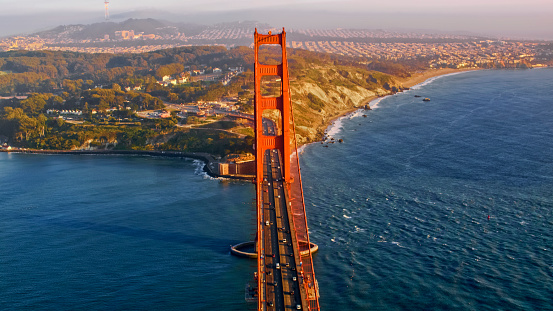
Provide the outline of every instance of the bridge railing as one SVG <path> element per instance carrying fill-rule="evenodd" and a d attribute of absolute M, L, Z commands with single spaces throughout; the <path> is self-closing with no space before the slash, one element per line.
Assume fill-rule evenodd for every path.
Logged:
<path fill-rule="evenodd" d="M 267 294 L 263 289 L 261 278 L 264 274 L 265 270 L 261 256 L 265 253 L 265 247 L 263 243 L 264 227 L 261 220 L 264 220 L 262 201 L 263 159 L 266 150 L 278 149 L 283 158 L 282 168 L 284 180 L 287 182 L 289 194 L 289 202 L 295 234 L 296 248 L 299 252 L 300 263 L 297 269 L 301 283 L 304 288 L 308 309 L 312 311 L 319 311 L 318 294 L 318 288 L 313 267 L 313 261 L 311 251 L 311 244 L 308 231 L 298 155 L 291 100 L 288 73 L 288 64 L 286 55 L 285 30 L 280 34 L 259 34 L 256 29 L 254 34 L 255 82 L 255 124 L 256 142 L 255 146 L 256 156 L 257 213 L 260 217 L 257 224 L 258 240 L 258 255 L 259 289 L 258 310 L 265 310 Z M 281 45 L 282 51 L 282 63 L 278 65 L 264 65 L 259 63 L 259 47 L 265 44 Z M 275 136 L 265 135 L 263 131 L 263 110 L 279 110 L 282 118 L 278 125 L 282 129 L 282 133 Z M 281 77 L 281 95 L 275 98 L 263 97 L 260 88 L 262 76 L 277 75 Z"/>
<path fill-rule="evenodd" d="M 290 157 L 290 172 L 292 179 L 289 187 L 290 203 L 296 235 L 297 247 L 300 253 L 301 262 L 298 271 L 302 280 L 305 289 L 310 311 L 320 310 L 318 299 L 319 296 L 318 287 L 313 266 L 312 249 L 312 245 L 310 241 L 305 206 L 301 176 L 301 170 L 299 160 L 293 114 L 291 110 L 291 128 L 292 130 L 291 141 L 293 151 Z M 290 109 L 293 110 L 291 102 Z"/>

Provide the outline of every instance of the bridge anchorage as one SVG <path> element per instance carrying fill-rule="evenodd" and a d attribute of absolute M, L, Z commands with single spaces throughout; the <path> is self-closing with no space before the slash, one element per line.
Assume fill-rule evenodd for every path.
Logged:
<path fill-rule="evenodd" d="M 291 101 L 286 50 L 286 34 L 283 27 L 281 34 L 260 34 L 255 29 L 254 38 L 255 66 L 255 113 L 256 197 L 257 228 L 256 241 L 242 243 L 232 247 L 231 252 L 236 255 L 253 258 L 257 258 L 257 271 L 254 275 L 254 281 L 246 286 L 246 301 L 257 302 L 260 311 L 285 310 L 320 310 L 318 300 L 319 294 L 313 266 L 312 254 L 318 250 L 318 246 L 310 242 L 306 218 L 304 201 Z M 259 50 L 262 45 L 273 45 L 280 46 L 282 53 L 281 63 L 276 65 L 260 63 Z M 280 80 L 280 91 L 278 96 L 263 96 L 262 91 L 262 83 L 278 83 Z M 264 116 L 263 112 L 273 110 L 279 117 L 272 120 Z M 244 251 L 246 247 L 252 251 Z"/>

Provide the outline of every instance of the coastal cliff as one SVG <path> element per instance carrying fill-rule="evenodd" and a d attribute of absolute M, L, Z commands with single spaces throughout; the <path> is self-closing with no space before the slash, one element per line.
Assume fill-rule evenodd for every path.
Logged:
<path fill-rule="evenodd" d="M 10 97 L 0 100 L 0 132 L 5 138 L 0 141 L 16 147 L 48 150 L 97 149 L 202 152 L 223 156 L 232 153 L 251 153 L 253 145 L 253 132 L 245 122 L 227 119 L 221 116 L 179 118 L 177 111 L 166 118 L 146 118 L 136 113 L 161 109 L 174 110 L 177 103 L 219 101 L 224 97 L 237 99 L 236 107 L 245 113 L 253 113 L 254 73 L 247 68 L 225 84 L 197 81 L 177 86 L 159 84 L 156 80 L 171 72 L 176 75 L 184 69 L 181 64 L 175 63 L 173 59 L 189 57 L 188 64 L 201 67 L 205 63 L 227 68 L 253 63 L 253 51 L 245 47 L 228 50 L 220 47 L 185 47 L 140 55 L 142 61 L 136 60 L 137 55 L 113 56 L 88 55 L 86 60 L 83 55 L 57 52 L 42 53 L 32 56 L 36 61 L 53 66 L 62 58 L 67 64 L 63 75 L 47 75 L 34 66 L 26 52 L 15 52 L 0 59 L 0 63 L 17 59 L 22 64 L 20 72 L 4 74 L 0 86 L 0 93 L 14 94 L 16 88 L 28 94 L 19 98 Z M 367 104 L 371 99 L 404 90 L 399 77 L 368 69 L 370 65 L 349 57 L 310 52 L 292 48 L 287 55 L 298 145 L 319 140 L 332 120 Z M 262 91 L 269 96 L 279 96 L 280 79 L 276 76 L 262 81 Z M 279 51 L 267 50 L 261 59 L 268 64 L 278 63 Z M 70 110 L 75 116 L 61 115 Z M 158 62 L 160 53 L 167 56 Z M 165 103 L 171 103 L 173 108 L 166 107 Z M 274 110 L 274 119 L 279 119 Z"/>
<path fill-rule="evenodd" d="M 292 80 L 290 84 L 297 141 L 298 145 L 318 141 L 323 135 L 324 131 L 332 120 L 353 110 L 364 107 L 371 100 L 377 97 L 392 94 L 404 89 L 401 83 L 394 77 L 380 72 L 365 70 L 358 67 L 329 65 L 307 68 L 296 74 L 296 79 Z"/>

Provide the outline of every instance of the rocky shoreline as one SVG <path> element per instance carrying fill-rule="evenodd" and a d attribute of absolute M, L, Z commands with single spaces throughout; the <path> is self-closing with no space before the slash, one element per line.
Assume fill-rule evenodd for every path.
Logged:
<path fill-rule="evenodd" d="M 470 69 L 460 69 L 444 68 L 442 69 L 431 69 L 421 72 L 415 73 L 409 78 L 399 80 L 397 81 L 401 84 L 402 90 L 396 93 L 399 93 L 403 90 L 408 90 L 414 86 L 422 83 L 429 79 L 440 76 L 470 71 L 483 70 L 478 68 Z M 396 94 L 394 93 L 391 93 L 383 95 L 378 95 L 370 96 L 365 99 L 359 105 L 352 106 L 347 109 L 340 110 L 327 122 L 325 122 L 317 127 L 317 132 L 323 133 L 320 138 L 324 138 L 326 134 L 336 121 L 360 110 L 360 109 L 371 110 L 370 103 L 376 99 Z M 319 140 L 312 141 L 303 141 L 302 143 L 298 143 L 298 148 L 301 146 L 319 142 Z"/>
<path fill-rule="evenodd" d="M 10 150 L 0 149 L 0 152 L 8 152 L 32 154 L 60 154 L 83 155 L 126 155 L 188 158 L 200 160 L 205 163 L 204 170 L 209 176 L 216 178 L 220 177 L 225 178 L 245 180 L 252 180 L 253 177 L 244 176 L 224 175 L 219 174 L 215 164 L 219 162 L 211 155 L 207 153 L 193 152 L 167 151 L 122 150 L 52 150 L 22 149 L 16 148 Z M 302 137 L 297 133 L 296 138 L 301 138 L 298 142 L 298 147 L 319 141 L 325 134 L 328 129 L 339 119 L 360 109 L 370 109 L 369 103 L 377 98 L 393 94 L 395 93 L 386 93 L 388 94 L 371 95 L 361 100 L 349 101 L 352 105 L 348 106 L 343 104 L 342 109 L 335 109 L 327 115 L 328 119 L 324 117 L 320 122 L 314 126 L 314 133 L 308 137 Z M 411 87 L 421 83 L 433 77 L 467 71 L 476 70 L 478 69 L 467 69 L 461 70 L 460 69 L 433 69 L 414 74 L 409 78 L 397 81 L 401 86 L 401 90 L 407 90 Z M 362 96 L 362 94 L 349 94 L 351 95 Z"/>
<path fill-rule="evenodd" d="M 356 110 L 366 108 L 369 103 L 377 98 L 395 94 L 406 90 L 433 77 L 466 71 L 475 69 L 454 69 L 450 68 L 440 69 L 429 69 L 417 72 L 413 72 L 409 78 L 400 78 L 390 75 L 346 67 L 330 67 L 314 68 L 312 74 L 318 78 L 304 78 L 301 83 L 294 82 L 290 85 L 294 112 L 296 139 L 299 146 L 318 141 L 323 137 L 325 131 L 335 120 Z M 343 74 L 336 74 L 339 70 Z"/>

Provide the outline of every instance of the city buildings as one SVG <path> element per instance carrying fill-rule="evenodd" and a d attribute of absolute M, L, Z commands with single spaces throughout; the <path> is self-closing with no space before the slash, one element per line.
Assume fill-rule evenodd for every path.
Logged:
<path fill-rule="evenodd" d="M 543 42 L 496 40 L 456 35 L 403 33 L 380 30 L 336 29 L 318 30 L 294 29 L 288 31 L 288 48 L 303 49 L 316 52 L 331 53 L 360 58 L 366 60 L 400 61 L 421 60 L 427 61 L 429 68 L 448 67 L 452 68 L 533 66 L 541 64 L 542 59 L 551 59 L 553 55 L 552 50 L 545 48 L 551 43 Z M 252 32 L 251 25 L 244 25 L 240 23 L 231 23 L 207 28 L 195 35 L 188 36 L 177 31 L 164 35 L 149 34 L 145 32 L 136 33 L 132 30 L 116 31 L 113 37 L 106 33 L 97 40 L 88 39 L 82 40 L 71 39 L 70 34 L 82 30 L 84 26 L 66 26 L 63 31 L 54 36 L 50 35 L 48 39 L 42 38 L 38 35 L 12 37 L 0 39 L 0 50 L 6 51 L 22 49 L 27 50 L 55 50 L 90 53 L 142 53 L 184 46 L 199 45 L 223 45 L 229 48 L 251 41 Z M 204 73 L 192 71 L 191 73 L 193 81 L 214 79 Z M 181 80 L 170 83 L 183 83 Z M 222 74 L 214 70 L 213 74 Z M 265 32 L 271 29 L 260 29 Z M 224 82 L 231 77 L 225 77 Z"/>

